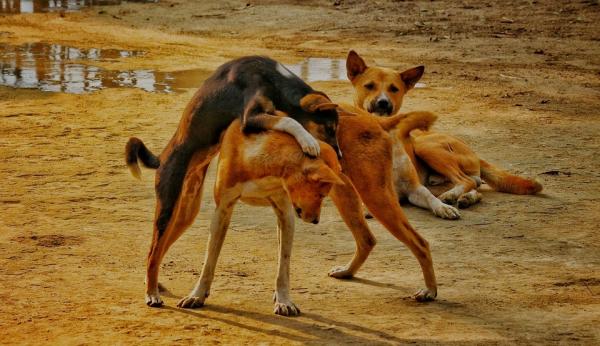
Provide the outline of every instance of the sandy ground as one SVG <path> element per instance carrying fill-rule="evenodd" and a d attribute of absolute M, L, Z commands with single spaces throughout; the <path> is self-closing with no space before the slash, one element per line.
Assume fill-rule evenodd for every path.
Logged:
<path fill-rule="evenodd" d="M 173 292 L 162 309 L 147 308 L 144 303 L 145 258 L 150 241 L 154 202 L 152 171 L 144 171 L 143 182 L 133 180 L 123 163 L 123 147 L 129 135 L 139 136 L 157 153 L 166 145 L 193 90 L 176 94 L 154 94 L 135 89 L 109 89 L 85 95 L 60 94 L 0 87 L 0 300 L 0 344 L 230 344 L 234 343 L 383 344 L 596 344 L 600 342 L 600 196 L 600 45 L 598 1 L 503 1 L 501 7 L 494 1 L 342 1 L 338 7 L 331 1 L 185 1 L 164 0 L 157 4 L 136 4 L 90 9 L 79 13 L 0 16 L 0 42 L 15 44 L 42 41 L 81 47 L 114 48 L 147 51 L 145 56 L 104 63 L 107 68 L 149 68 L 170 71 L 192 68 L 213 69 L 228 59 L 249 54 L 268 54 L 289 64 L 307 57 L 343 57 L 353 47 L 371 62 L 399 69 L 425 63 L 427 88 L 414 90 L 406 98 L 404 110 L 430 110 L 441 115 L 436 128 L 462 137 L 483 157 L 515 172 L 539 178 L 546 187 L 540 196 L 516 196 L 485 191 L 483 203 L 463 212 L 460 221 L 444 221 L 414 207 L 405 208 L 411 222 L 430 243 L 440 287 L 437 301 L 422 305 L 409 298 L 423 283 L 416 259 L 375 221 L 370 221 L 379 243 L 355 280 L 339 281 L 326 276 L 328 270 L 349 260 L 354 249 L 353 239 L 328 200 L 319 226 L 298 224 L 292 266 L 292 297 L 304 313 L 296 319 L 273 315 L 271 301 L 276 265 L 275 218 L 269 209 L 238 206 L 220 260 L 211 297 L 201 310 L 176 309 L 177 299 L 187 293 L 198 276 L 204 255 L 207 221 L 212 209 L 212 175 L 206 186 L 203 208 L 194 226 L 173 246 L 164 263 L 160 278 Z M 351 89 L 347 81 L 312 83 L 338 101 L 352 102 Z"/>

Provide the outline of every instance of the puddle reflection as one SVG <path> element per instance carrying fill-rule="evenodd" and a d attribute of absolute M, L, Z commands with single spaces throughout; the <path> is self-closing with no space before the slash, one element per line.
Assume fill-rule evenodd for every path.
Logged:
<path fill-rule="evenodd" d="M 116 0 L 0 0 L 0 13 L 11 14 L 48 12 L 57 11 L 78 11 L 86 7 L 93 6 L 119 5 L 123 2 L 139 2 L 154 3 L 159 1 L 157 0 L 130 0 L 126 1 Z"/>
<path fill-rule="evenodd" d="M 80 49 L 56 44 L 38 43 L 32 43 L 19 46 L 0 44 L 0 85 L 18 88 L 36 88 L 43 91 L 80 94 L 107 88 L 128 87 L 137 88 L 150 92 L 157 92 L 168 93 L 178 91 L 184 88 L 197 88 L 208 75 L 207 71 L 198 69 L 172 72 L 161 72 L 150 70 L 127 70 L 121 71 L 107 70 L 96 66 L 78 63 L 76 61 L 103 61 L 144 55 L 144 52 L 109 49 Z"/>
<path fill-rule="evenodd" d="M 340 80 L 347 80 L 346 71 L 346 63 L 345 59 L 315 58 L 308 58 L 300 63 L 292 65 L 286 65 L 287 68 L 306 82 Z"/>
<path fill-rule="evenodd" d="M 113 49 L 81 49 L 57 44 L 39 43 L 30 43 L 18 46 L 0 43 L 0 85 L 18 88 L 38 89 L 43 91 L 79 94 L 91 92 L 107 88 L 116 88 L 125 87 L 142 89 L 148 92 L 168 93 L 182 91 L 189 88 L 198 88 L 209 75 L 210 71 L 198 69 L 169 72 L 164 72 L 145 69 L 131 70 L 109 70 L 94 66 L 90 62 L 120 59 L 143 56 L 145 52 Z M 309 58 L 300 63 L 286 66 L 294 73 L 307 82 L 338 80 L 346 80 L 345 59 Z"/>

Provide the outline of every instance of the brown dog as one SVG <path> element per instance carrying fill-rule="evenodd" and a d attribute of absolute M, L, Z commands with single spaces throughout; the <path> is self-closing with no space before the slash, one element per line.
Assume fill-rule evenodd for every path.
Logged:
<path fill-rule="evenodd" d="M 203 306 L 205 300 L 209 295 L 217 261 L 235 204 L 239 200 L 251 205 L 271 206 L 278 218 L 279 264 L 275 294 L 275 313 L 287 316 L 299 315 L 300 311 L 290 298 L 289 291 L 290 260 L 294 231 L 294 211 L 303 221 L 318 224 L 322 200 L 329 192 L 333 184 L 344 184 L 339 177 L 341 169 L 334 150 L 324 142 L 320 142 L 320 157 L 312 159 L 304 155 L 299 145 L 291 136 L 278 131 L 246 136 L 242 133 L 240 121 L 236 120 L 227 130 L 221 143 L 214 194 L 216 205 L 210 228 L 210 235 L 202 274 L 195 287 L 189 295 L 181 299 L 177 306 L 185 308 L 194 308 Z M 196 214 L 199 208 L 199 204 L 186 205 L 189 214 Z M 203 167 L 199 166 L 188 169 L 188 176 L 193 177 L 194 171 Z M 186 184 L 195 184 L 194 179 L 186 180 Z M 184 228 L 190 225 L 187 221 Z"/>
<path fill-rule="evenodd" d="M 401 198 L 406 196 L 412 204 L 431 209 L 436 215 L 446 218 L 454 218 L 452 213 L 438 212 L 447 208 L 440 209 L 440 200 L 445 203 L 464 208 L 480 201 L 482 195 L 476 190 L 482 179 L 496 191 L 518 194 L 534 194 L 542 190 L 542 186 L 539 182 L 513 175 L 481 159 L 459 138 L 445 134 L 427 131 L 427 126 L 421 126 L 425 130 L 413 131 L 409 134 L 396 131 L 392 134 L 395 140 L 394 151 L 394 165 L 396 188 Z M 355 105 L 379 116 L 386 116 L 397 114 L 402 104 L 403 98 L 407 91 L 413 88 L 424 72 L 424 67 L 420 66 L 401 72 L 385 68 L 368 66 L 356 52 L 350 50 L 347 60 L 347 73 L 355 91 Z M 451 189 L 440 195 L 438 201 L 422 184 L 427 182 L 432 171 L 451 181 L 454 185 Z"/>

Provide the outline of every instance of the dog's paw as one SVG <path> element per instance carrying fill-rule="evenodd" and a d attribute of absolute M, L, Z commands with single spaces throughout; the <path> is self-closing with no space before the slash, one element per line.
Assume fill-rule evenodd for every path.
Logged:
<path fill-rule="evenodd" d="M 145 299 L 146 304 L 151 307 L 161 307 L 163 304 L 163 302 L 158 293 L 150 294 L 147 293 Z"/>
<path fill-rule="evenodd" d="M 450 205 L 452 205 L 451 206 L 456 204 L 458 196 L 451 190 L 450 190 L 438 196 L 438 199 L 445 204 Z"/>
<path fill-rule="evenodd" d="M 427 289 L 422 289 L 417 292 L 413 297 L 414 297 L 416 301 L 421 302 L 426 302 L 435 300 L 435 299 L 437 295 L 437 291 L 436 290 L 432 290 L 425 288 Z"/>
<path fill-rule="evenodd" d="M 332 277 L 340 279 L 349 279 L 353 277 L 353 273 L 345 266 L 339 266 L 331 269 L 328 274 L 331 278 Z"/>
<path fill-rule="evenodd" d="M 318 157 L 320 154 L 320 146 L 318 141 L 311 135 L 307 132 L 301 136 L 298 136 L 297 139 L 304 153 L 312 157 Z"/>
<path fill-rule="evenodd" d="M 440 203 L 438 207 L 437 207 L 432 210 L 434 214 L 435 215 L 441 218 L 446 219 L 454 220 L 460 218 L 460 214 L 459 210 L 454 207 L 453 206 L 442 203 Z"/>
<path fill-rule="evenodd" d="M 183 298 L 177 303 L 177 307 L 182 308 L 189 308 L 191 309 L 195 308 L 199 308 L 203 306 L 206 298 L 206 296 L 194 296 L 190 295 Z"/>
<path fill-rule="evenodd" d="M 280 299 L 275 291 L 274 296 L 275 305 L 274 303 L 274 313 L 278 315 L 287 316 L 297 316 L 300 314 L 300 310 L 289 298 L 285 299 Z"/>
<path fill-rule="evenodd" d="M 482 197 L 482 194 L 476 190 L 472 190 L 460 196 L 457 201 L 457 204 L 459 208 L 463 209 L 475 204 L 481 201 Z"/>

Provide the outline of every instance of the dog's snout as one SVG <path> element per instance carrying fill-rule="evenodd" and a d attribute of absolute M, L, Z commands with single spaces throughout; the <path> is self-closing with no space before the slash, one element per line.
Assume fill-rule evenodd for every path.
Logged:
<path fill-rule="evenodd" d="M 389 107 L 389 101 L 385 99 L 379 99 L 377 102 L 377 107 L 383 109 L 385 109 Z"/>
<path fill-rule="evenodd" d="M 368 110 L 371 112 L 377 113 L 380 115 L 390 115 L 393 109 L 393 107 L 391 103 L 387 98 L 382 97 L 373 102 L 372 105 L 372 109 Z"/>
<path fill-rule="evenodd" d="M 302 209 L 298 207 L 297 208 L 296 206 L 295 211 L 298 217 L 301 217 L 302 211 Z"/>
<path fill-rule="evenodd" d="M 312 220 L 312 224 L 318 224 L 319 222 L 319 218 L 316 218 Z"/>

